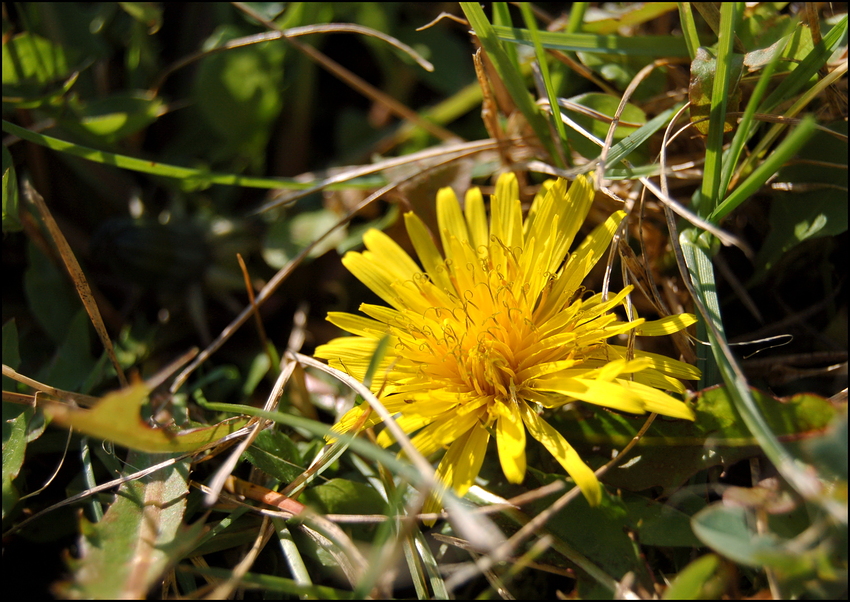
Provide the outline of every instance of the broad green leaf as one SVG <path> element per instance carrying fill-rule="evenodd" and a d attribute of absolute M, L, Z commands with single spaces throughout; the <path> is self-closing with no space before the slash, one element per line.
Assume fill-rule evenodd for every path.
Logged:
<path fill-rule="evenodd" d="M 79 558 L 68 561 L 73 573 L 71 580 L 56 586 L 67 597 L 94 599 L 144 599 L 149 589 L 161 578 L 164 571 L 190 550 L 203 528 L 202 520 L 191 528 L 183 527 L 188 491 L 189 460 L 186 460 L 122 485 L 118 494 L 100 522 L 93 524 L 82 517 Z M 131 453 L 128 457 L 129 472 L 167 460 L 168 456 Z"/>
<path fill-rule="evenodd" d="M 654 486 L 663 486 L 669 495 L 699 470 L 718 465 L 728 466 L 738 461 L 759 454 L 759 446 L 735 411 L 725 387 L 718 386 L 702 391 L 695 400 L 695 422 L 689 422 L 658 417 L 638 444 L 618 466 L 608 471 L 602 479 L 607 484 L 632 491 L 642 491 Z M 637 432 L 647 417 L 581 409 L 574 411 L 573 416 L 559 414 L 550 420 L 586 459 L 596 453 L 607 454 L 612 449 L 621 449 Z M 791 442 L 816 435 L 830 424 L 837 410 L 826 399 L 815 395 L 800 394 L 781 401 L 752 388 L 752 394 L 770 429 L 782 441 Z"/>
<path fill-rule="evenodd" d="M 73 117 L 61 119 L 60 124 L 67 130 L 97 137 L 109 143 L 114 142 L 141 130 L 155 121 L 165 111 L 165 105 L 162 99 L 148 94 L 131 92 L 112 95 L 106 98 L 98 99 L 90 102 L 78 103 L 73 108 Z"/>
<path fill-rule="evenodd" d="M 56 346 L 61 345 L 67 338 L 68 327 L 80 308 L 79 298 L 75 293 L 66 273 L 62 273 L 44 254 L 34 243 L 29 243 L 27 248 L 28 266 L 24 274 L 24 289 L 29 307 L 36 321 Z"/>
<path fill-rule="evenodd" d="M 593 563 L 605 573 L 617 580 L 630 571 L 642 572 L 641 563 L 636 548 L 626 532 L 632 527 L 628 507 L 621 498 L 610 494 L 603 488 L 602 498 L 599 506 L 591 507 L 583 496 L 576 498 L 567 507 L 556 514 L 547 522 L 546 527 L 556 536 L 570 545 Z M 563 480 L 562 474 L 543 472 L 529 465 L 528 473 L 543 484 L 548 484 L 557 480 Z M 550 496 L 532 504 L 533 514 L 543 510 L 555 500 Z M 593 525 L 593 529 L 588 529 L 588 525 Z"/>
<path fill-rule="evenodd" d="M 780 170 L 774 180 L 774 186 L 787 187 L 788 190 L 775 190 L 770 208 L 770 231 L 756 259 L 757 270 L 752 282 L 760 281 L 782 256 L 805 240 L 841 234 L 848 229 L 847 181 L 846 169 L 848 156 L 847 143 L 824 132 L 817 132 L 798 154 L 808 160 L 825 163 L 817 164 L 789 164 Z M 847 132 L 847 122 L 842 122 L 830 128 L 846 136 Z"/>
<path fill-rule="evenodd" d="M 664 593 L 663 600 L 684 600 L 719 599 L 725 588 L 725 584 L 729 576 L 727 571 L 723 571 L 723 565 L 720 557 L 714 554 L 706 554 L 691 563 L 678 574 Z"/>
<path fill-rule="evenodd" d="M 703 135 L 708 135 L 709 121 L 703 119 L 709 117 L 711 108 L 711 102 L 717 59 L 706 48 L 698 48 L 696 56 L 691 64 L 689 92 L 691 122 L 695 124 L 696 129 Z M 743 55 L 732 54 L 730 85 L 733 92 L 728 101 L 723 130 L 728 133 L 733 130 L 737 122 L 736 118 L 730 117 L 727 113 L 737 111 L 741 98 L 741 91 L 737 84 L 743 72 Z"/>
<path fill-rule="evenodd" d="M 371 487 L 365 484 L 342 479 L 332 479 L 326 483 L 306 490 L 298 500 L 322 513 L 341 514 L 382 514 L 387 512 L 387 502 Z"/>
<path fill-rule="evenodd" d="M 756 527 L 755 513 L 745 507 L 719 502 L 706 507 L 692 518 L 692 528 L 701 541 L 722 555 L 746 566 L 761 567 L 767 566 L 783 571 L 812 570 L 814 558 L 804 553 L 805 549 L 793 543 L 794 539 L 785 539 L 770 531 L 759 533 Z"/>
<path fill-rule="evenodd" d="M 244 426 L 246 420 L 242 419 L 184 431 L 174 431 L 163 428 L 152 428 L 142 419 L 140 411 L 150 392 L 144 384 L 135 384 L 126 389 L 106 394 L 94 408 L 87 410 L 53 402 L 44 406 L 44 413 L 58 424 L 75 430 L 95 438 L 113 442 L 124 447 L 150 453 L 189 452 L 214 442 Z"/>
<path fill-rule="evenodd" d="M 667 547 L 699 547 L 700 543 L 692 531 L 690 525 L 690 516 L 668 503 L 662 503 L 646 497 L 624 491 L 621 497 L 628 511 L 627 518 L 631 527 L 638 533 L 640 544 Z"/>
<path fill-rule="evenodd" d="M 80 390 L 82 383 L 87 380 L 95 369 L 97 361 L 91 354 L 91 321 L 85 310 L 80 307 L 66 328 L 65 337 L 55 352 L 53 361 L 49 363 L 39 372 L 38 379 L 60 389 L 71 391 L 76 391 Z"/>
<path fill-rule="evenodd" d="M 35 91 L 36 87 L 62 79 L 70 73 L 69 61 L 65 50 L 60 46 L 38 35 L 25 32 L 13 37 L 3 43 L 2 52 L 2 73 L 3 93 L 4 97 L 9 95 L 10 89 L 6 86 L 33 86 L 29 89 Z M 12 95 L 19 91 L 16 87 Z"/>
<path fill-rule="evenodd" d="M 273 223 L 266 234 L 263 245 L 263 257 L 270 266 L 279 269 L 293 259 L 308 245 L 312 243 L 336 225 L 340 217 L 328 209 L 321 209 L 316 211 L 307 211 L 287 219 L 279 219 Z M 318 257 L 343 242 L 346 237 L 345 228 L 339 228 L 311 250 L 309 257 Z"/>
<path fill-rule="evenodd" d="M 193 92 L 194 102 L 205 119 L 211 131 L 221 142 L 217 147 L 208 149 L 210 159 L 217 162 L 227 157 L 242 156 L 253 169 L 259 170 L 264 162 L 264 150 L 276 120 L 283 106 L 283 68 L 287 45 L 285 41 L 277 40 L 248 46 L 208 55 L 199 64 Z M 243 33 L 232 26 L 223 25 L 206 41 L 205 48 L 209 50 L 239 37 Z"/>
<path fill-rule="evenodd" d="M 637 74 L 645 67 L 652 62 L 652 58 L 638 54 L 603 53 L 597 52 L 578 52 L 577 56 L 584 65 L 604 79 L 610 82 L 619 90 L 625 90 Z M 652 97 L 655 91 L 664 87 L 666 80 L 666 68 L 662 67 L 653 70 L 635 91 L 633 99 L 637 101 L 645 101 Z"/>
<path fill-rule="evenodd" d="M 286 434 L 276 431 L 265 430 L 260 432 L 252 445 L 247 449 L 243 455 L 251 464 L 284 483 L 289 483 L 304 471 L 302 464 L 303 460 L 294 442 Z"/>
<path fill-rule="evenodd" d="M 741 565 L 758 568 L 770 568 L 782 594 L 792 600 L 803 596 L 829 599 L 836 595 L 824 590 L 842 590 L 841 580 L 830 576 L 842 571 L 846 563 L 846 526 L 838 527 L 827 524 L 803 525 L 788 538 L 778 535 L 771 525 L 766 529 L 757 527 L 755 512 L 747 507 L 729 504 L 724 501 L 710 505 L 692 518 L 692 527 L 697 536 L 717 553 Z M 808 536 L 812 529 L 817 529 L 818 534 L 815 538 Z"/>

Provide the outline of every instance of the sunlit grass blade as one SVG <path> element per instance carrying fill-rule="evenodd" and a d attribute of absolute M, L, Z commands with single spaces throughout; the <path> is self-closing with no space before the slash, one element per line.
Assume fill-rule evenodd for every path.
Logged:
<path fill-rule="evenodd" d="M 706 148 L 703 178 L 699 195 L 698 212 L 701 217 L 705 217 L 714 210 L 721 194 L 719 189 L 721 180 L 723 151 L 723 138 L 728 99 L 733 86 L 738 82 L 731 82 L 732 71 L 734 28 L 740 13 L 740 3 L 722 3 L 721 10 L 720 33 L 718 45 L 711 101 L 711 108 L 708 132 L 705 143 Z"/>
<path fill-rule="evenodd" d="M 697 49 L 701 46 L 690 2 L 677 2 L 678 6 L 683 35 L 691 60 L 695 58 Z"/>
<path fill-rule="evenodd" d="M 752 93 L 729 148 L 724 156 L 719 191 L 721 195 L 726 195 L 727 191 L 745 144 L 755 131 L 753 123 L 753 118 L 760 103 L 770 83 L 772 76 L 779 61 L 781 54 L 777 52 L 763 69 L 758 82 Z M 790 32 L 791 27 L 790 23 L 786 32 Z"/>
<path fill-rule="evenodd" d="M 748 178 L 723 200 L 707 218 L 716 224 L 757 191 L 790 159 L 800 150 L 816 131 L 816 121 L 810 116 L 806 116 L 803 120 L 785 140 L 763 161 L 759 165 Z"/>
<path fill-rule="evenodd" d="M 568 144 L 567 137 L 563 121 L 559 117 L 557 94 L 550 76 L 547 58 L 539 39 L 539 33 L 534 16 L 528 3 L 521 3 L 520 7 L 525 21 L 533 40 L 536 58 L 540 71 L 540 75 L 544 83 L 552 112 L 551 120 L 559 138 L 558 155 L 554 159 L 560 165 L 566 164 Z"/>
<path fill-rule="evenodd" d="M 462 2 L 461 5 L 481 44 L 487 53 L 513 100 L 538 137 L 554 161 L 559 161 L 558 156 L 545 119 L 541 111 L 536 105 L 526 86 L 523 76 L 511 61 L 480 5 L 474 2 Z"/>
<path fill-rule="evenodd" d="M 848 26 L 848 18 L 846 14 L 822 39 L 822 43 L 815 46 L 812 50 L 778 86 L 768 97 L 759 108 L 758 113 L 770 113 L 778 106 L 787 100 L 795 96 L 820 69 L 834 52 L 846 35 Z"/>
<path fill-rule="evenodd" d="M 582 33 L 540 32 L 540 42 L 544 48 L 571 51 L 604 54 L 637 55 L 652 57 L 689 57 L 688 49 L 684 39 L 672 36 L 641 36 L 627 37 L 616 35 L 605 35 Z M 531 33 L 525 29 L 492 26 L 494 33 L 500 40 L 530 45 L 534 42 Z"/>

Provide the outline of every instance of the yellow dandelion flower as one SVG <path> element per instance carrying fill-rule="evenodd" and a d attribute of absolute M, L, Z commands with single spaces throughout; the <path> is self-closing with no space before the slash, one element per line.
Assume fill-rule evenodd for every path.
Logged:
<path fill-rule="evenodd" d="M 523 221 L 517 179 L 511 173 L 498 178 L 488 226 L 483 198 L 478 188 L 468 191 L 463 210 L 451 188 L 438 191 L 437 212 L 443 255 L 439 251 L 424 223 L 413 213 L 405 214 L 405 225 L 422 267 L 384 233 L 371 229 L 364 237 L 366 252 L 348 252 L 342 260 L 346 268 L 391 306 L 361 304 L 362 316 L 332 311 L 327 320 L 355 336 L 339 338 L 317 348 L 315 355 L 362 381 L 380 339 L 389 334 L 390 344 L 372 385 L 389 412 L 398 415 L 398 423 L 425 457 L 445 448 L 437 476 L 461 497 L 471 488 L 482 464 L 490 436 L 494 435 L 502 469 L 509 482 L 520 483 L 526 474 L 526 433 L 541 443 L 563 467 L 592 505 L 600 502 L 599 480 L 562 435 L 539 416 L 540 412 L 577 400 L 631 413 L 655 412 L 672 417 L 694 420 L 690 407 L 663 391 L 685 392 L 680 379 L 698 379 L 699 371 L 686 363 L 640 350 L 630 355 L 625 347 L 608 343 L 612 337 L 632 331 L 639 335 L 662 335 L 676 332 L 695 322 L 693 314 L 682 314 L 653 321 L 621 321 L 612 310 L 623 304 L 631 286 L 608 298 L 582 295 L 581 282 L 604 254 L 626 212 L 618 211 L 595 229 L 572 253 L 567 253 L 593 202 L 593 189 L 589 179 L 581 176 L 568 189 L 565 180 L 546 181 Z M 334 428 L 344 433 L 363 421 L 366 404 L 348 411 Z M 377 439 L 385 447 L 395 442 L 385 429 Z M 424 511 L 438 510 L 441 502 L 432 496 Z M 369 427 L 380 421 L 372 415 L 364 423 Z"/>

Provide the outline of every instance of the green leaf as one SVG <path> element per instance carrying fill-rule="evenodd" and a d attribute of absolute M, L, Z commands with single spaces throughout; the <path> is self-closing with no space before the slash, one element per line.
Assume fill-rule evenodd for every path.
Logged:
<path fill-rule="evenodd" d="M 708 554 L 692 562 L 679 573 L 664 593 L 663 600 L 682 600 L 719 599 L 725 588 L 726 577 L 720 557 L 714 554 Z"/>
<path fill-rule="evenodd" d="M 244 176 L 239 174 L 213 172 L 203 169 L 195 169 L 127 156 L 100 150 L 34 132 L 3 120 L 2 125 L 4 131 L 33 143 L 91 161 L 138 172 L 152 174 L 163 177 L 177 179 L 185 189 L 207 187 L 213 184 L 220 184 L 268 189 L 285 189 L 304 190 L 315 186 L 317 182 L 303 182 L 288 178 L 269 178 Z M 325 189 L 373 189 L 377 185 L 384 185 L 385 181 L 368 178 L 348 182 L 331 184 Z"/>
<path fill-rule="evenodd" d="M 647 545 L 669 547 L 700 547 L 700 542 L 692 532 L 690 524 L 691 517 L 668 503 L 662 503 L 646 497 L 624 492 L 621 497 L 628 511 L 627 516 L 630 526 L 639 534 L 639 540 L 642 545 Z"/>
<path fill-rule="evenodd" d="M 787 165 L 780 169 L 774 180 L 775 185 L 787 186 L 789 191 L 776 190 L 770 208 L 770 231 L 756 258 L 757 271 L 753 278 L 754 283 L 760 281 L 782 256 L 805 240 L 841 234 L 848 229 L 847 181 L 846 169 L 848 154 L 846 142 L 824 132 L 817 132 L 798 153 L 809 161 L 831 163 L 835 166 L 812 163 Z M 846 136 L 848 128 L 845 121 L 830 128 Z"/>
<path fill-rule="evenodd" d="M 722 501 L 706 507 L 692 518 L 692 527 L 699 539 L 717 552 L 740 564 L 755 567 L 767 567 L 794 572 L 798 569 L 809 568 L 812 559 L 806 557 L 798 547 L 791 544 L 792 540 L 784 540 L 772 532 L 758 533 L 754 513 L 743 507 L 726 505 Z"/>
<path fill-rule="evenodd" d="M 704 136 L 708 134 L 710 121 L 704 119 L 710 116 L 711 108 L 711 101 L 717 60 L 706 48 L 698 48 L 696 55 L 691 64 L 689 89 L 690 111 L 690 118 L 698 132 Z M 731 88 L 733 92 L 728 101 L 724 121 L 723 132 L 729 132 L 733 130 L 737 122 L 736 118 L 728 115 L 728 113 L 737 111 L 741 98 L 741 91 L 737 84 L 743 72 L 743 55 L 731 54 L 732 61 Z"/>
<path fill-rule="evenodd" d="M 2 230 L 4 234 L 6 233 L 20 231 L 22 227 L 19 217 L 19 201 L 18 184 L 12 156 L 5 144 L 2 149 Z"/>
<path fill-rule="evenodd" d="M 57 423 L 98 439 L 109 441 L 128 448 L 151 453 L 168 452 L 189 452 L 216 441 L 244 426 L 245 420 L 223 422 L 213 426 L 175 432 L 162 428 L 151 428 L 142 418 L 140 412 L 149 392 L 145 384 L 137 384 L 104 396 L 94 408 L 88 410 L 57 403 L 47 403 L 44 408 L 45 414 Z"/>
<path fill-rule="evenodd" d="M 46 365 L 39 374 L 38 379 L 55 387 L 71 391 L 79 390 L 83 382 L 89 377 L 96 366 L 96 360 L 91 353 L 91 321 L 84 308 L 80 308 L 66 328 L 65 337 L 56 351 L 53 361 Z"/>
<path fill-rule="evenodd" d="M 642 572 L 641 564 L 635 545 L 626 533 L 631 526 L 628 507 L 621 498 L 610 494 L 603 488 L 602 499 L 598 506 L 592 508 L 584 497 L 580 496 L 571 502 L 568 507 L 555 514 L 547 523 L 547 528 L 556 536 L 578 551 L 606 574 L 618 580 L 631 571 Z M 563 479 L 562 475 L 554 473 L 546 473 L 529 466 L 528 473 L 544 484 Z M 553 498 L 547 497 L 533 504 L 534 513 L 541 511 L 553 502 Z M 591 530 L 587 525 L 594 525 Z"/>
<path fill-rule="evenodd" d="M 388 510 L 387 502 L 375 489 L 368 485 L 343 479 L 332 479 L 326 483 L 309 489 L 302 493 L 299 501 L 324 514 L 385 514 Z"/>
<path fill-rule="evenodd" d="M 114 94 L 108 97 L 79 104 L 73 108 L 74 117 L 60 119 L 60 124 L 67 130 L 97 137 L 108 143 L 114 142 L 139 131 L 151 124 L 165 111 L 165 105 L 162 99 L 145 93 L 127 92 L 129 93 Z"/>
<path fill-rule="evenodd" d="M 19 493 L 13 482 L 23 465 L 27 443 L 27 425 L 33 414 L 32 408 L 26 405 L 13 404 L 4 400 L 2 404 L 2 416 L 3 420 L 2 431 L 2 517 L 4 521 L 19 500 Z M 17 327 L 14 320 L 10 320 L 2 327 L 2 345 L 3 363 L 16 370 L 20 364 Z M 15 391 L 14 381 L 3 376 L 3 391 Z"/>
<path fill-rule="evenodd" d="M 200 521 L 189 530 L 182 526 L 188 489 L 189 459 L 141 478 L 123 484 L 115 500 L 99 523 L 93 524 L 82 518 L 79 557 L 69 562 L 74 574 L 70 581 L 58 585 L 58 589 L 67 597 L 95 599 L 140 599 L 145 597 L 149 589 L 161 578 L 164 571 L 192 548 L 204 525 Z M 169 457 L 132 453 L 128 457 L 129 470 L 134 472 L 167 459 Z"/>
<path fill-rule="evenodd" d="M 272 126 L 283 106 L 283 87 L 284 65 L 287 44 L 283 39 L 228 50 L 206 56 L 199 64 L 193 95 L 197 106 L 213 134 L 221 140 L 220 146 L 211 150 L 211 160 L 216 162 L 235 154 L 244 156 L 253 169 L 259 170 L 264 162 L 264 149 L 273 130 Z M 219 27 L 206 42 L 205 49 L 209 50 L 241 36 L 241 32 L 229 24 Z"/>
<path fill-rule="evenodd" d="M 30 242 L 27 249 L 28 266 L 24 274 L 24 289 L 29 307 L 37 323 L 56 345 L 60 345 L 66 340 L 69 325 L 80 307 L 80 300 L 75 294 L 66 274 L 59 271 L 35 244 Z"/>
<path fill-rule="evenodd" d="M 641 440 L 618 466 L 608 471 L 602 479 L 606 484 L 631 491 L 641 491 L 660 485 L 668 496 L 697 472 L 716 465 L 727 466 L 760 453 L 758 444 L 738 415 L 726 388 L 718 386 L 702 391 L 695 400 L 695 422 L 658 417 Z M 632 439 L 646 418 L 641 416 L 581 409 L 574 411 L 573 416 L 557 414 L 550 421 L 586 459 L 597 452 L 609 457 L 610 450 L 621 448 Z M 828 427 L 837 411 L 824 397 L 804 394 L 781 400 L 751 388 L 751 394 L 771 430 L 780 440 L 791 442 L 806 436 L 812 436 Z"/>
<path fill-rule="evenodd" d="M 65 51 L 61 46 L 35 34 L 23 32 L 2 43 L 2 79 L 4 96 L 20 93 L 24 88 L 33 92 L 43 85 L 62 79 L 70 73 L 69 61 Z"/>
<path fill-rule="evenodd" d="M 292 260 L 307 246 L 315 241 L 338 223 L 340 216 L 327 209 L 321 209 L 316 211 L 306 211 L 289 218 L 278 219 L 270 227 L 263 242 L 263 259 L 273 268 L 280 269 Z M 327 237 L 310 251 L 309 257 L 318 257 L 343 242 L 346 237 L 346 229 L 341 227 Z"/>
<path fill-rule="evenodd" d="M 265 430 L 260 432 L 252 445 L 247 449 L 243 455 L 250 463 L 283 483 L 287 483 L 293 480 L 303 472 L 302 464 L 303 460 L 295 443 L 286 434 L 276 431 Z"/>
<path fill-rule="evenodd" d="M 604 11 L 602 18 L 596 18 L 584 21 L 581 28 L 583 32 L 601 34 L 613 34 L 625 27 L 633 27 L 652 20 L 677 9 L 677 2 L 651 2 L 647 3 L 630 3 L 622 5 L 607 4 L 596 10 Z"/>

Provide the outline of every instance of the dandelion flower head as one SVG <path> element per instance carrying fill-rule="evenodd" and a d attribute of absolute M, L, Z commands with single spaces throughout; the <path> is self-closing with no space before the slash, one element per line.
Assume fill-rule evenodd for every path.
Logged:
<path fill-rule="evenodd" d="M 630 332 L 643 336 L 664 335 L 681 330 L 696 321 L 692 314 L 680 314 L 648 322 L 641 318 L 624 322 L 612 310 L 625 303 L 630 286 L 606 299 L 600 293 L 588 297 L 580 285 L 591 269 L 603 257 L 626 212 L 618 211 L 596 228 L 570 253 L 570 247 L 589 210 L 594 194 L 590 179 L 581 176 L 570 186 L 563 180 L 545 182 L 523 221 L 517 179 L 512 173 L 498 178 L 488 223 L 482 193 L 476 188 L 467 192 L 463 209 L 450 188 L 438 191 L 437 214 L 442 254 L 423 221 L 412 212 L 405 215 L 405 226 L 422 267 L 382 231 L 370 230 L 364 236 L 366 252 L 348 252 L 342 260 L 346 268 L 390 306 L 361 304 L 363 316 L 332 311 L 327 320 L 355 336 L 337 338 L 318 348 L 315 355 L 362 381 L 380 340 L 387 335 L 391 338 L 371 387 L 405 432 L 413 435 L 412 442 L 425 457 L 445 448 L 436 475 L 462 497 L 473 484 L 482 466 L 490 437 L 494 435 L 501 467 L 509 482 L 521 483 L 526 473 L 526 434 L 540 442 L 572 478 L 592 505 L 602 496 L 596 476 L 565 438 L 540 416 L 541 411 L 580 401 L 632 413 L 656 412 L 671 417 L 694 420 L 692 409 L 664 391 L 685 392 L 681 379 L 698 379 L 699 370 L 678 360 L 609 343 L 610 338 Z M 365 403 L 345 413 L 334 428 L 344 433 L 359 424 L 376 425 L 379 421 Z M 385 447 L 395 442 L 385 429 L 377 439 Z M 439 500 L 432 497 L 424 511 L 439 509 Z"/>

